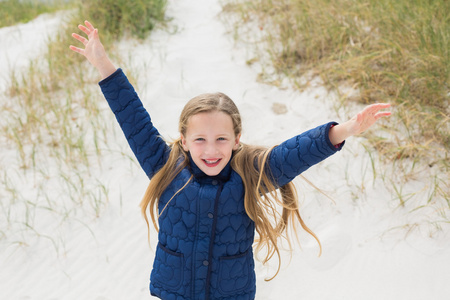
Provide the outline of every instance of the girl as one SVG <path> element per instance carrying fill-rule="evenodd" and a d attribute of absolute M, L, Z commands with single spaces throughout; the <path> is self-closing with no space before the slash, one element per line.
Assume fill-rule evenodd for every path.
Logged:
<path fill-rule="evenodd" d="M 287 226 L 297 220 L 306 231 L 315 236 L 304 224 L 299 213 L 297 196 L 292 180 L 305 170 L 341 149 L 347 137 L 363 132 L 381 117 L 390 115 L 390 112 L 378 112 L 390 104 L 375 104 L 367 107 L 350 120 L 342 124 L 331 122 L 310 130 L 269 149 L 246 145 L 240 141 L 242 128 L 240 114 L 232 100 L 222 93 L 202 94 L 190 100 L 181 113 L 179 124 L 180 138 L 169 145 L 161 138 L 133 88 L 122 71 L 111 63 L 99 39 L 98 31 L 87 20 L 84 25 L 78 25 L 88 38 L 73 33 L 73 37 L 85 45 L 85 49 L 69 46 L 72 50 L 81 54 L 100 72 L 102 79 L 99 84 L 127 139 L 141 166 L 151 180 L 141 204 L 143 214 L 149 228 L 148 210 L 154 227 L 158 230 L 158 244 L 150 281 L 151 294 L 163 299 L 254 299 L 256 287 L 252 244 L 256 241 L 256 251 L 265 249 L 265 263 L 276 254 L 279 260 L 278 238 L 283 237 L 289 241 Z M 281 214 L 277 207 L 282 208 Z"/>

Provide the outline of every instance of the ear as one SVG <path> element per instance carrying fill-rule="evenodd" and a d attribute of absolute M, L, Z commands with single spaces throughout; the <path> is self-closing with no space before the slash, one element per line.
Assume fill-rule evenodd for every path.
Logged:
<path fill-rule="evenodd" d="M 189 152 L 189 147 L 188 149 L 187 143 L 185 138 L 181 133 L 180 139 L 181 137 L 181 142 L 183 149 L 185 152 Z"/>
<path fill-rule="evenodd" d="M 239 148 L 240 144 L 241 133 L 240 135 L 240 133 L 236 136 L 235 141 L 235 145 L 233 146 L 233 150 L 237 150 Z"/>

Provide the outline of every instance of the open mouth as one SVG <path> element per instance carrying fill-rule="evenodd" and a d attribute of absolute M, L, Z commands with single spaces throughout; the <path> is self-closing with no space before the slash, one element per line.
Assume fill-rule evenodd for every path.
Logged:
<path fill-rule="evenodd" d="M 204 163 L 209 167 L 214 167 L 218 165 L 220 163 L 221 159 L 210 160 L 204 159 L 203 158 Z"/>

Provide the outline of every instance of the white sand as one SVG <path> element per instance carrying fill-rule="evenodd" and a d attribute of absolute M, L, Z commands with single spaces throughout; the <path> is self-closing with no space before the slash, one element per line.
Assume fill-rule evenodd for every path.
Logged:
<path fill-rule="evenodd" d="M 380 177 L 373 178 L 371 160 L 361 144 L 364 138 L 350 138 L 342 152 L 304 173 L 306 177 L 336 200 L 336 205 L 301 180 L 297 181 L 303 204 L 302 213 L 306 222 L 321 239 L 324 252 L 321 258 L 315 257 L 319 248 L 311 237 L 301 233 L 302 250 L 296 247 L 290 264 L 288 254 L 284 253 L 283 267 L 278 277 L 269 283 L 263 280 L 273 273 L 276 262 L 271 263 L 270 268 L 257 264 L 257 299 L 351 300 L 368 299 L 399 300 L 450 299 L 450 239 L 447 226 L 438 231 L 422 226 L 408 233 L 406 229 L 397 227 L 426 220 L 426 210 L 408 214 L 409 208 L 396 208 L 395 196 L 391 188 L 386 187 Z M 267 145 L 276 144 L 307 129 L 331 120 L 341 121 L 334 108 L 333 97 L 317 84 L 301 93 L 256 83 L 257 72 L 246 65 L 248 50 L 234 43 L 216 16 L 220 11 L 219 1 L 205 0 L 170 1 L 168 13 L 179 30 L 173 34 L 157 30 L 142 44 L 132 41 L 122 41 L 119 46 L 125 57 L 129 57 L 127 65 L 119 66 L 139 79 L 137 90 L 160 132 L 167 138 L 176 137 L 178 115 L 185 102 L 201 92 L 222 91 L 235 100 L 243 115 L 244 125 L 243 142 Z M 20 246 L 9 240 L 0 243 L 0 299 L 149 299 L 148 280 L 154 253 L 147 245 L 145 224 L 140 215 L 138 204 L 147 184 L 146 177 L 136 164 L 131 164 L 125 159 L 106 155 L 103 163 L 111 167 L 104 169 L 103 180 L 107 180 L 110 191 L 109 203 L 99 219 L 90 220 L 85 226 L 73 222 L 54 233 L 53 238 L 63 240 L 58 256 L 51 242 L 43 238 L 29 240 L 27 245 Z M 36 57 L 45 45 L 45 36 L 49 35 L 60 20 L 59 16 L 43 16 L 27 24 L 0 29 L 0 61 L 2 70 L 25 67 L 29 59 Z M 418 179 L 403 186 L 405 193 L 421 190 L 423 183 Z M 270 109 L 274 103 L 282 103 L 288 107 L 288 113 L 277 115 Z M 126 150 L 126 141 L 119 133 L 115 142 Z M 152 232 L 152 244 L 154 249 L 156 233 Z M 110 130 L 116 133 L 118 125 Z"/>

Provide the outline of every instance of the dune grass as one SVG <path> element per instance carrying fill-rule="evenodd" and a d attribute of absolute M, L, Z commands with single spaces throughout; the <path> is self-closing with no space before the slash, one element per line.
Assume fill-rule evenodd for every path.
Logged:
<path fill-rule="evenodd" d="M 10 26 L 19 23 L 25 23 L 30 21 L 39 15 L 45 13 L 51 13 L 63 9 L 67 8 L 71 5 L 69 1 L 57 0 L 40 1 L 36 0 L 24 0 L 20 1 L 16 0 L 4 0 L 0 2 L 0 27 Z"/>
<path fill-rule="evenodd" d="M 86 1 L 66 13 L 68 16 L 60 31 L 48 43 L 48 48 L 41 58 L 33 60 L 24 72 L 12 70 L 10 83 L 6 97 L 7 101 L 2 101 L 1 139 L 4 145 L 4 151 L 11 156 L 8 166 L 2 166 L 4 173 L 0 181 L 1 210 L 4 217 L 0 218 L 2 231 L 0 238 L 15 239 L 20 246 L 25 244 L 24 232 L 36 236 L 49 238 L 55 246 L 56 251 L 60 251 L 59 239 L 50 234 L 44 234 L 50 229 L 42 224 L 49 223 L 42 218 L 51 219 L 56 225 L 75 218 L 78 223 L 84 220 L 97 218 L 108 204 L 109 194 L 108 183 L 101 178 L 102 156 L 113 151 L 108 144 L 114 119 L 98 89 L 99 74 L 82 56 L 69 50 L 69 45 L 77 43 L 71 36 L 71 32 L 78 32 L 77 25 L 83 23 L 86 19 L 92 21 L 102 34 L 102 40 L 109 54 L 114 57 L 116 62 L 121 62 L 120 54 L 114 52 L 114 43 L 125 35 L 142 39 L 158 24 L 164 23 L 166 0 L 128 1 L 92 0 Z M 35 214 L 39 210 L 45 213 Z"/>
<path fill-rule="evenodd" d="M 260 76 L 262 81 L 277 85 L 288 77 L 293 86 L 301 90 L 307 86 L 309 79 L 319 76 L 328 88 L 339 95 L 341 107 L 351 102 L 358 103 L 390 102 L 394 105 L 392 109 L 394 116 L 387 122 L 383 122 L 383 135 L 378 135 L 373 132 L 366 135 L 370 142 L 369 150 L 377 150 L 384 162 L 392 166 L 393 173 L 389 174 L 395 182 L 394 193 L 401 192 L 400 185 L 427 167 L 433 175 L 429 182 L 433 199 L 443 199 L 441 203 L 450 215 L 449 153 L 450 141 L 450 1 L 404 0 L 393 1 L 385 0 L 305 0 L 301 1 L 291 0 L 230 0 L 224 2 L 225 17 L 239 41 L 256 44 L 254 57 L 248 63 L 259 62 L 262 70 Z M 402 206 L 405 200 L 399 195 L 399 202 Z"/>

